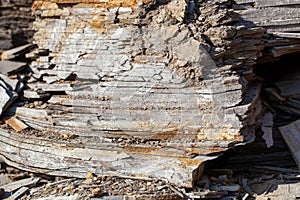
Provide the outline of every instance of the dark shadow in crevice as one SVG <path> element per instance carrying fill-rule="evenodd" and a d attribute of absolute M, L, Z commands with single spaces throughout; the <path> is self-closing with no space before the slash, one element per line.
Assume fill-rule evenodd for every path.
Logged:
<path fill-rule="evenodd" d="M 300 94 L 298 90 L 300 89 L 299 82 L 297 81 L 300 77 L 300 65 L 298 61 L 300 56 L 300 52 L 295 53 L 284 55 L 271 62 L 265 63 L 261 63 L 254 66 L 254 72 L 260 77 L 264 80 L 263 85 L 261 96 L 262 100 L 267 104 L 269 108 L 273 111 L 275 126 L 279 126 L 286 125 L 296 120 L 300 119 Z M 286 95 L 288 89 L 290 94 Z M 295 91 L 293 94 L 293 90 Z"/>

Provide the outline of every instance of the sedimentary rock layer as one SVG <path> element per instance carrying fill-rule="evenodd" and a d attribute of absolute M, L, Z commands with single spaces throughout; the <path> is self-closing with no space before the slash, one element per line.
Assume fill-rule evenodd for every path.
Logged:
<path fill-rule="evenodd" d="M 166 179 L 179 185 L 191 186 L 201 173 L 203 161 L 215 158 L 207 155 L 224 151 L 232 144 L 253 139 L 250 132 L 241 130 L 256 126 L 255 122 L 259 115 L 248 117 L 249 108 L 253 105 L 260 104 L 257 100 L 259 87 L 255 87 L 244 103 L 242 99 L 247 92 L 243 91 L 239 74 L 229 69 L 218 66 L 207 51 L 206 41 L 195 37 L 195 29 L 200 29 L 200 24 L 187 22 L 198 14 L 187 10 L 185 1 L 158 3 L 150 2 L 76 1 L 36 1 L 33 6 L 33 12 L 36 18 L 34 25 L 36 32 L 34 40 L 40 49 L 36 52 L 37 61 L 32 63 L 31 68 L 34 73 L 29 81 L 29 90 L 24 91 L 24 96 L 31 100 L 41 99 L 44 103 L 33 108 L 16 107 L 11 110 L 23 121 L 45 137 L 54 134 L 56 138 L 65 138 L 69 142 L 63 143 L 36 138 L 34 143 L 19 135 L 13 140 L 28 141 L 20 143 L 12 140 L 6 131 L 2 131 L 2 141 L 12 148 L 10 154 L 3 153 L 4 157 L 15 162 L 24 167 L 31 163 L 30 169 L 39 169 L 50 174 L 83 176 L 87 170 L 102 175 L 135 176 L 147 176 Z M 220 12 L 219 17 L 211 16 L 210 24 L 205 30 L 209 36 L 214 30 L 218 35 L 225 31 L 225 38 L 230 37 L 229 28 L 222 25 L 239 19 L 232 12 L 225 9 Z M 234 32 L 247 31 L 247 27 L 232 27 Z M 258 38 L 262 33 L 261 29 L 250 29 Z M 247 63 L 256 58 L 256 49 L 252 58 L 240 58 Z M 23 153 L 14 154 L 21 148 Z M 42 154 L 44 159 L 37 159 Z"/>
<path fill-rule="evenodd" d="M 1 1 L 0 4 L 0 52 L 15 47 L 28 43 L 32 41 L 33 34 L 34 32 L 32 28 L 32 22 L 34 21 L 34 17 L 31 14 L 31 7 L 34 0 L 16 0 L 12 1 L 8 0 L 6 1 Z"/>
<path fill-rule="evenodd" d="M 14 115 L 32 128 L 21 133 L 0 129 L 1 156 L 12 165 L 33 171 L 56 175 L 83 177 L 88 170 L 99 175 L 134 176 L 164 179 L 181 186 L 191 187 L 201 174 L 203 169 L 203 162 L 211 159 L 234 145 L 253 141 L 255 137 L 255 129 L 263 125 L 260 120 L 268 114 L 259 97 L 261 84 L 252 71 L 252 67 L 267 47 L 274 51 L 273 58 L 281 53 L 275 49 L 292 41 L 272 38 L 266 41 L 267 36 L 264 28 L 250 26 L 232 9 L 233 5 L 228 2 L 219 1 L 187 3 L 183 0 L 177 1 L 137 1 L 58 0 L 46 1 L 35 1 L 32 7 L 35 18 L 34 26 L 35 30 L 34 42 L 39 48 L 27 56 L 36 60 L 29 65 L 32 74 L 28 80 L 28 89 L 23 92 L 26 101 L 7 110 L 6 115 Z"/>
<path fill-rule="evenodd" d="M 287 0 L 281 1 L 267 0 L 236 0 L 235 8 L 239 10 L 239 14 L 240 13 L 244 20 L 248 21 L 250 24 L 258 26 L 265 27 L 267 32 L 281 36 L 286 37 L 296 38 L 300 38 L 300 33 L 299 35 L 300 27 L 300 15 L 299 10 L 300 0 Z"/>

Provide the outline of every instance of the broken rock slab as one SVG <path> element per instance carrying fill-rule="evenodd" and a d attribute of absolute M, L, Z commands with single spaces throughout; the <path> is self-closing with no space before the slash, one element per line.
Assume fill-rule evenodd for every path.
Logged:
<path fill-rule="evenodd" d="M 10 192 L 15 191 L 20 188 L 23 187 L 28 186 L 28 187 L 36 185 L 40 180 L 40 178 L 36 178 L 32 177 L 31 178 L 23 179 L 15 182 L 9 183 L 5 185 L 1 186 L 6 192 Z"/>
<path fill-rule="evenodd" d="M 298 120 L 294 122 L 285 126 L 279 127 L 279 129 L 290 150 L 296 163 L 297 164 L 299 169 L 300 169 L 300 129 L 300 120 Z"/>
<path fill-rule="evenodd" d="M 25 54 L 26 53 L 28 53 L 30 49 L 31 49 L 35 46 L 32 44 L 28 44 L 21 46 L 2 52 L 1 56 L 0 54 L 0 59 L 5 60 L 7 60 L 15 58 Z"/>
<path fill-rule="evenodd" d="M 27 63 L 23 62 L 17 62 L 5 60 L 1 60 L 3 61 L 0 61 L 0 73 L 4 74 L 5 75 L 10 75 L 14 74 L 18 72 L 26 67 Z"/>
<path fill-rule="evenodd" d="M 278 187 L 272 191 L 267 193 L 262 194 L 256 197 L 257 200 L 278 200 L 295 199 L 299 199 L 300 197 L 300 193 L 299 186 L 300 188 L 300 183 L 291 183 L 289 184 L 284 184 L 278 185 Z"/>
<path fill-rule="evenodd" d="M 21 121 L 14 117 L 9 117 L 11 118 L 8 118 L 4 120 L 6 124 L 7 124 L 11 127 L 17 132 L 19 132 L 26 129 L 27 128 L 29 127 Z"/>

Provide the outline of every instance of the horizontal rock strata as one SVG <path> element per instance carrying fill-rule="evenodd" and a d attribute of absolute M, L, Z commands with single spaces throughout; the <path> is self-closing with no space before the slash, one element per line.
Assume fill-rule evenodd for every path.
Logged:
<path fill-rule="evenodd" d="M 289 36 L 293 38 L 297 35 L 298 39 L 300 37 L 299 33 L 297 34 L 288 34 L 291 33 L 300 32 L 300 15 L 298 9 L 299 9 L 300 1 L 298 0 L 272 1 L 274 0 L 236 0 L 237 5 L 235 7 L 241 11 L 238 12 L 242 15 L 243 19 L 255 25 L 265 27 L 269 33 L 274 33 L 278 35 L 285 36 Z"/>
<path fill-rule="evenodd" d="M 0 53 L 8 49 L 32 42 L 32 38 L 34 32 L 32 28 L 32 23 L 34 20 L 34 16 L 31 15 L 32 11 L 31 12 L 31 7 L 34 0 L 16 0 L 12 1 L 10 0 L 0 1 Z"/>
<path fill-rule="evenodd" d="M 278 48 L 291 44 L 292 39 L 279 39 L 266 34 L 266 28 L 251 26 L 243 21 L 228 2 L 216 1 L 192 4 L 182 0 L 158 2 L 146 1 L 137 2 L 133 1 L 54 0 L 50 1 L 35 1 L 32 7 L 35 18 L 34 27 L 35 31 L 34 42 L 39 48 L 27 56 L 36 61 L 31 63 L 30 68 L 32 75 L 28 82 L 28 89 L 24 91 L 25 102 L 11 107 L 5 114 L 17 117 L 32 128 L 19 133 L 4 129 L 0 129 L 0 138 L 1 155 L 9 164 L 32 171 L 55 175 L 82 177 L 89 171 L 103 176 L 108 175 L 125 177 L 134 176 L 164 179 L 181 186 L 191 187 L 202 173 L 204 161 L 209 160 L 236 144 L 251 142 L 255 139 L 255 129 L 265 125 L 260 121 L 268 114 L 259 97 L 262 85 L 251 70 L 259 57 L 264 56 L 265 48 L 274 50 L 270 56 L 274 59 L 281 54 Z"/>

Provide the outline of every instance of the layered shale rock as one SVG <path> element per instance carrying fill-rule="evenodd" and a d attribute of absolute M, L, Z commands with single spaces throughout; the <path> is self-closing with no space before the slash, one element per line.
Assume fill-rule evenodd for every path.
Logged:
<path fill-rule="evenodd" d="M 265 49 L 278 47 L 283 44 L 290 44 L 291 40 L 280 41 L 266 34 L 265 28 L 251 26 L 240 17 L 232 8 L 239 4 L 233 4 L 229 1 L 187 2 L 183 0 L 175 1 L 138 1 L 57 0 L 47 1 L 34 1 L 32 8 L 35 18 L 34 27 L 35 31 L 34 42 L 39 48 L 27 56 L 35 60 L 30 67 L 32 74 L 28 80 L 28 89 L 24 91 L 24 101 L 8 110 L 5 115 L 14 115 L 32 128 L 19 134 L 1 128 L 0 133 L 1 155 L 9 164 L 32 171 L 55 175 L 82 177 L 89 171 L 101 176 L 140 177 L 149 177 L 167 180 L 180 186 L 191 187 L 202 174 L 204 161 L 210 160 L 233 146 L 254 141 L 256 129 L 263 127 L 266 131 L 272 125 L 264 122 L 270 115 L 260 98 L 261 80 L 256 77 L 252 70 L 258 58 L 265 55 Z"/>
<path fill-rule="evenodd" d="M 300 20 L 299 22 L 300 16 L 299 9 L 300 1 L 296 0 L 285 0 L 281 1 L 267 0 L 236 0 L 234 7 L 237 11 L 243 18 L 243 19 L 249 23 L 249 26 L 254 25 L 258 26 L 265 27 L 268 33 L 271 33 L 279 36 L 295 38 L 295 37 L 299 38 L 300 24 Z"/>
<path fill-rule="evenodd" d="M 31 68 L 34 73 L 24 94 L 30 100 L 41 99 L 43 103 L 32 108 L 24 107 L 13 108 L 18 117 L 35 130 L 31 132 L 39 136 L 60 138 L 64 141 L 44 141 L 42 137 L 31 139 L 24 139 L 29 148 L 13 146 L 10 153 L 22 149 L 22 154 L 3 155 L 26 167 L 31 162 L 30 169 L 52 174 L 83 177 L 87 170 L 102 175 L 133 176 L 147 176 L 165 179 L 182 186 L 191 186 L 201 173 L 203 161 L 215 158 L 209 154 L 225 151 L 231 144 L 253 140 L 253 131 L 261 111 L 248 110 L 254 105 L 259 105 L 258 96 L 259 85 L 252 91 L 242 91 L 243 85 L 248 86 L 247 80 L 241 80 L 239 74 L 246 70 L 239 66 L 256 58 L 257 49 L 250 58 L 228 55 L 228 59 L 235 59 L 241 62 L 229 67 L 214 61 L 206 49 L 211 47 L 201 34 L 220 36 L 225 39 L 231 37 L 229 31 L 254 33 L 254 39 L 259 41 L 262 31 L 238 26 L 226 26 L 227 23 L 237 21 L 238 17 L 232 11 L 220 8 L 216 5 L 208 5 L 203 10 L 203 20 L 188 24 L 198 14 L 189 8 L 184 1 L 160 3 L 156 2 L 110 1 L 104 2 L 36 1 L 33 6 L 33 12 L 36 18 L 34 25 L 36 32 L 34 39 L 39 48 L 35 55 L 37 61 L 32 63 Z M 9 133 L 3 132 L 6 143 L 12 145 L 16 142 L 7 137 Z M 232 71 L 231 67 L 240 67 L 240 72 Z M 218 43 L 211 37 L 211 43 Z M 243 95 L 248 95 L 244 102 Z M 254 46 L 258 43 L 248 42 Z"/>
<path fill-rule="evenodd" d="M 31 0 L 13 0 L 15 1 L 8 0 L 4 0 L 0 2 L 0 42 L 0 52 L 15 47 L 28 43 L 32 42 L 32 38 L 34 32 L 32 28 L 32 23 L 34 20 L 34 18 L 31 14 L 31 8 L 33 1 Z"/>

